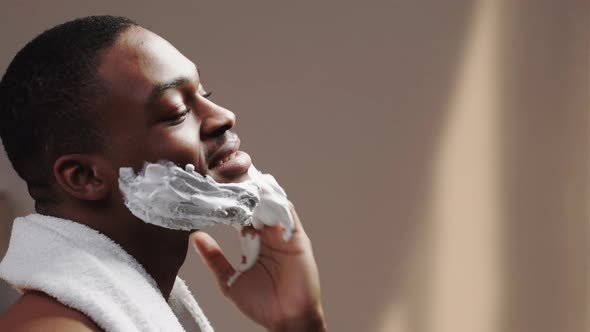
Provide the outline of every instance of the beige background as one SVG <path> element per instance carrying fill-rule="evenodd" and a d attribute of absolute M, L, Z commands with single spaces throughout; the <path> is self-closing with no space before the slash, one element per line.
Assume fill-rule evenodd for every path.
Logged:
<path fill-rule="evenodd" d="M 220 1 L 3 1 L 0 7 L 0 69 L 4 70 L 17 50 L 42 30 L 75 17 L 104 13 L 129 16 L 168 40 L 199 65 L 215 101 L 238 114 L 238 133 L 260 169 L 271 171 L 288 191 L 313 242 L 322 280 L 324 305 L 331 331 L 376 331 L 429 332 L 439 331 L 576 332 L 589 330 L 590 112 L 590 7 L 588 0 L 538 1 Z M 219 295 L 213 280 L 192 251 L 181 271 L 218 331 L 261 331 Z M 19 215 L 32 209 L 25 190 L 2 154 L 0 158 L 0 190 L 9 194 Z M 211 230 L 237 259 L 236 237 L 232 230 Z M 8 222 L 2 228 L 0 244 L 6 244 Z"/>

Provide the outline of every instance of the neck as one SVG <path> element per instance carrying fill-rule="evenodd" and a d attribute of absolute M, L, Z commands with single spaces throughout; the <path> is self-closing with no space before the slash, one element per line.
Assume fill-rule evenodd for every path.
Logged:
<path fill-rule="evenodd" d="M 164 298 L 168 300 L 178 272 L 186 257 L 190 232 L 165 229 L 157 226 L 145 223 L 132 215 L 127 211 L 119 215 L 106 213 L 76 213 L 72 211 L 56 211 L 50 215 L 72 220 L 86 225 L 102 233 L 111 239 L 137 260 L 155 281 Z"/>
<path fill-rule="evenodd" d="M 140 221 L 141 225 L 132 232 L 111 232 L 113 235 L 105 234 L 115 241 L 128 253 L 135 258 L 154 279 L 164 298 L 168 300 L 170 294 L 179 271 L 186 257 L 190 232 L 169 230 L 149 224 L 146 224 Z"/>

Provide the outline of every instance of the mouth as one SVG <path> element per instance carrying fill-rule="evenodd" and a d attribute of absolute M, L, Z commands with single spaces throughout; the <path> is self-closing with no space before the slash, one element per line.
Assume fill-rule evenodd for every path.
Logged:
<path fill-rule="evenodd" d="M 238 175 L 243 174 L 248 171 L 248 170 L 251 165 L 251 159 L 249 155 L 243 151 L 239 151 L 240 143 L 240 139 L 236 136 L 229 139 L 212 155 L 208 164 L 209 170 L 223 177 L 228 178 Z"/>

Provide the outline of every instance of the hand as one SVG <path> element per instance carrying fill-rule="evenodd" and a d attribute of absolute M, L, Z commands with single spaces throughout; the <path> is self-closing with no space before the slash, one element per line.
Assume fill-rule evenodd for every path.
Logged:
<path fill-rule="evenodd" d="M 227 287 L 227 281 L 236 271 L 229 262 L 217 242 L 205 232 L 195 232 L 192 237 L 194 243 L 203 260 L 215 275 L 222 292 L 247 316 L 271 331 L 327 331 L 320 300 L 320 289 L 319 276 L 310 241 L 304 230 L 292 204 L 289 205 L 295 220 L 295 225 L 291 239 L 285 243 L 282 237 L 282 230 L 280 226 L 266 226 L 261 231 L 250 228 L 245 229 L 246 232 L 255 232 L 260 235 L 261 245 L 258 260 L 252 268 L 242 273 L 231 287 Z"/>

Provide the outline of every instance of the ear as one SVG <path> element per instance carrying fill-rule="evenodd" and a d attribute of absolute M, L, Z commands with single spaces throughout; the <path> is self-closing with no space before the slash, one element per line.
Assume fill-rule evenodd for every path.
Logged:
<path fill-rule="evenodd" d="M 53 171 L 57 183 L 63 191 L 72 196 L 82 200 L 90 200 L 92 201 L 101 200 L 107 197 L 111 190 L 110 169 L 103 159 L 97 156 L 90 154 L 71 154 L 61 156 L 54 162 Z"/>

